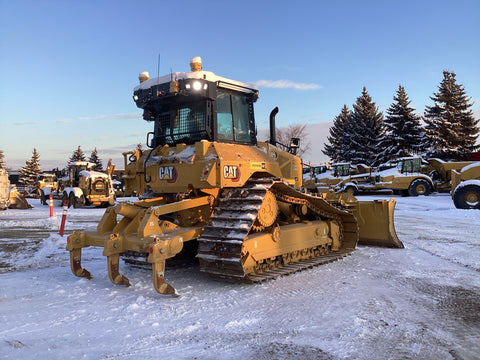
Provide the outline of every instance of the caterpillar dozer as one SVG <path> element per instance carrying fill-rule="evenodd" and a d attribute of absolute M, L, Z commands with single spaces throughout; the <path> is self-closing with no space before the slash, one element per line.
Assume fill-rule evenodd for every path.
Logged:
<path fill-rule="evenodd" d="M 277 143 L 275 135 L 275 108 L 270 117 L 270 141 L 257 141 L 253 105 L 258 97 L 258 88 L 253 85 L 220 77 L 209 71 L 203 71 L 195 58 L 191 63 L 192 72 L 178 72 L 150 80 L 145 72 L 139 75 L 140 84 L 134 88 L 133 98 L 137 106 L 143 110 L 143 119 L 153 123 L 154 131 L 147 134 L 147 151 L 135 153 L 126 175 L 132 181 L 139 176 L 137 191 L 146 190 L 136 203 L 120 202 L 106 210 L 95 231 L 74 232 L 68 237 L 66 250 L 70 251 L 71 270 L 76 276 L 90 278 L 92 274 L 81 265 L 81 249 L 88 246 L 103 247 L 103 254 L 107 259 L 108 274 L 112 283 L 129 286 L 130 282 L 119 270 L 120 259 L 151 263 L 154 288 L 161 294 L 176 294 L 174 287 L 165 281 L 165 263 L 186 249 L 193 247 L 201 268 L 213 278 L 236 282 L 258 282 L 284 275 L 340 258 L 352 252 L 359 242 L 395 247 L 403 247 L 396 234 L 393 225 L 394 200 L 387 201 L 361 202 L 337 198 L 329 199 L 299 191 L 302 185 L 302 162 L 295 154 L 298 144 L 297 138 L 288 146 Z"/>

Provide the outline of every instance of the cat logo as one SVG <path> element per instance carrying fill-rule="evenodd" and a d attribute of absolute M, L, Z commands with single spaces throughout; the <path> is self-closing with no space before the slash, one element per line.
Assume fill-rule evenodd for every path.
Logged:
<path fill-rule="evenodd" d="M 168 183 L 173 183 L 176 181 L 177 177 L 177 172 L 174 166 L 160 166 L 159 169 L 159 179 L 162 180 L 167 180 Z"/>
<path fill-rule="evenodd" d="M 240 171 L 238 167 L 239 166 L 231 165 L 225 165 L 223 169 L 223 175 L 225 179 L 230 179 L 235 182 L 240 180 Z"/>

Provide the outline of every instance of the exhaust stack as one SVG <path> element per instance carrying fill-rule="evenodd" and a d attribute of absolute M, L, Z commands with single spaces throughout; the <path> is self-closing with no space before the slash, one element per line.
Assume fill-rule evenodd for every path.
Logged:
<path fill-rule="evenodd" d="M 276 138 L 276 133 L 275 118 L 279 110 L 278 107 L 276 107 L 271 111 L 270 116 L 270 138 L 269 143 L 275 146 L 276 146 L 277 143 Z"/>

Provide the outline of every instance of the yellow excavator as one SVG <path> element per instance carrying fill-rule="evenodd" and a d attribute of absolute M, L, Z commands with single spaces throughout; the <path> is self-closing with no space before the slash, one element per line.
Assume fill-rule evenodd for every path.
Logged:
<path fill-rule="evenodd" d="M 225 78 L 201 69 L 200 58 L 193 58 L 190 64 L 192 72 L 178 72 L 151 79 L 145 71 L 139 75 L 140 84 L 134 88 L 133 98 L 137 106 L 143 110 L 143 118 L 153 124 L 154 131 L 147 134 L 147 151 L 125 154 L 133 161 L 126 168 L 126 186 L 143 196 L 135 203 L 120 202 L 106 210 L 95 231 L 75 232 L 68 237 L 66 249 L 70 252 L 71 271 L 77 276 L 91 278 L 91 274 L 81 264 L 81 249 L 90 246 L 102 246 L 111 282 L 127 286 L 131 283 L 119 270 L 120 259 L 151 263 L 154 288 L 161 294 L 176 294 L 174 287 L 165 281 L 165 263 L 184 250 L 193 248 L 201 268 L 213 278 L 236 282 L 259 282 L 338 259 L 352 252 L 358 243 L 397 247 L 403 247 L 395 232 L 393 224 L 394 200 L 361 202 L 346 194 L 322 196 L 302 192 L 302 163 L 296 152 L 299 140 L 294 138 L 287 146 L 278 143 L 275 134 L 276 107 L 270 117 L 270 141 L 257 141 L 253 106 L 258 97 L 258 88 L 254 85 Z"/>

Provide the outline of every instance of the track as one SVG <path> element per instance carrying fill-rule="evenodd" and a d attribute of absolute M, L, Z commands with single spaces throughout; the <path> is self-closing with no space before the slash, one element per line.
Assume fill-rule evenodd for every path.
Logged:
<path fill-rule="evenodd" d="M 285 275 L 344 257 L 354 250 L 358 237 L 358 230 L 355 218 L 352 214 L 334 207 L 321 198 L 298 192 L 280 181 L 272 179 L 252 179 L 241 188 L 227 189 L 223 190 L 217 207 L 202 235 L 199 239 L 198 257 L 203 271 L 207 272 L 211 277 L 236 282 L 259 282 Z M 309 213 L 314 215 L 317 219 L 334 220 L 340 225 L 340 240 L 342 244 L 340 251 L 330 252 L 323 248 L 304 248 L 301 255 L 297 252 L 283 254 L 268 264 L 258 264 L 253 274 L 246 274 L 243 266 L 242 255 L 243 244 L 248 238 L 249 234 L 253 233 L 259 228 L 256 219 L 267 192 L 271 191 L 277 200 L 291 204 L 304 205 L 308 207 Z"/>

